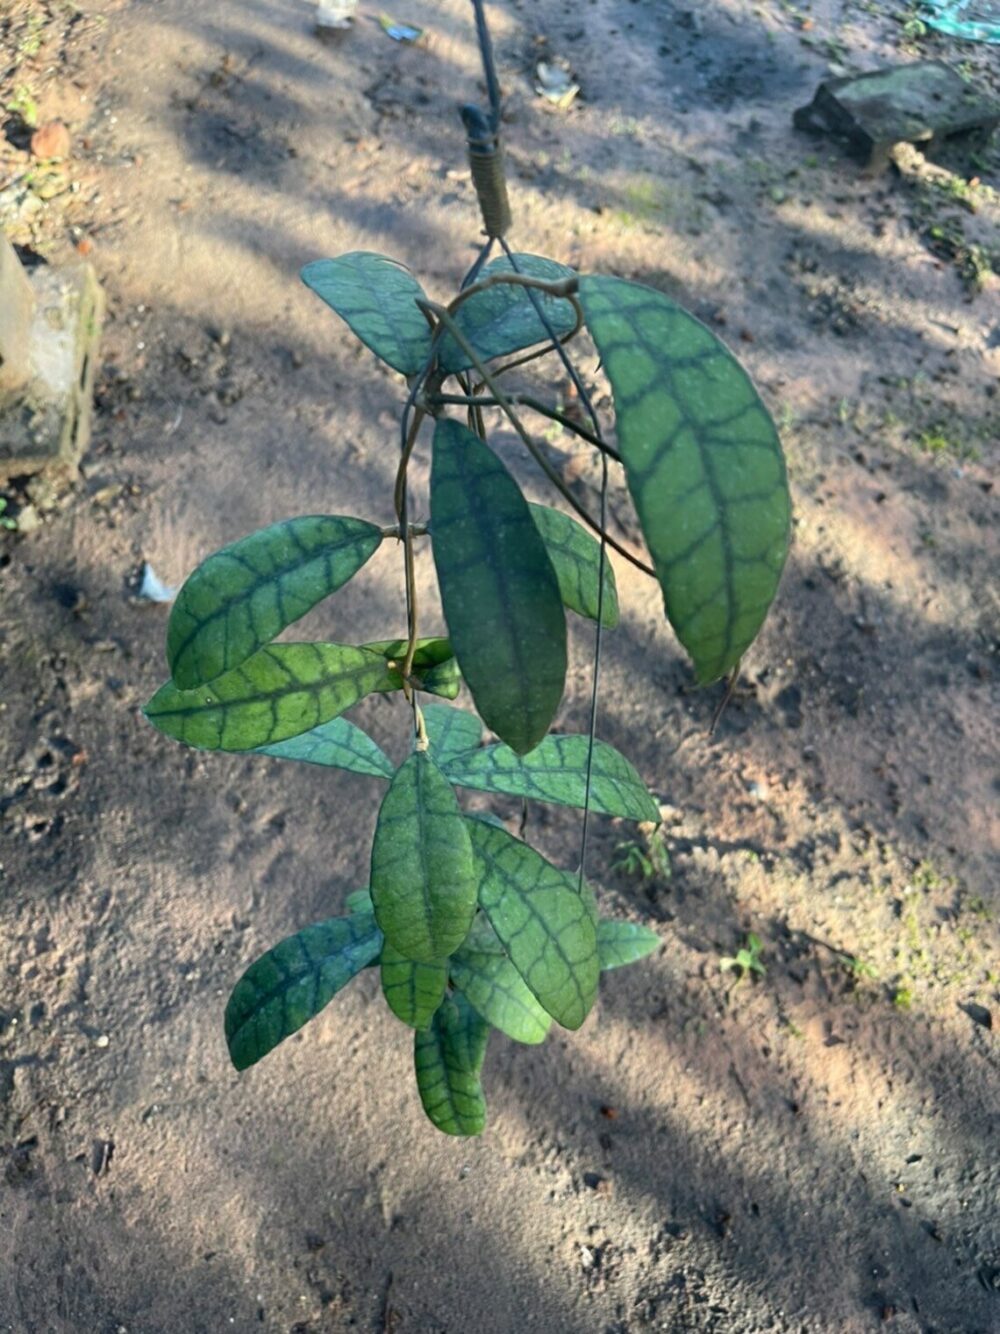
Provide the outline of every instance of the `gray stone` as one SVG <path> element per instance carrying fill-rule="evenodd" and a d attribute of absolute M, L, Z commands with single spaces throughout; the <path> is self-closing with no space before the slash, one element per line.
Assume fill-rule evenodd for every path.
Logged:
<path fill-rule="evenodd" d="M 90 265 L 80 264 L 62 269 L 40 266 L 27 275 L 34 301 L 34 309 L 28 330 L 28 377 L 19 389 L 0 394 L 0 478 L 36 472 L 49 466 L 73 473 L 89 442 L 93 386 L 104 306 L 103 294 Z"/>
<path fill-rule="evenodd" d="M 29 378 L 29 336 L 35 305 L 32 288 L 12 246 L 4 236 L 0 233 L 0 397 L 23 387 Z"/>
<path fill-rule="evenodd" d="M 830 134 L 846 141 L 850 150 L 870 167 L 879 168 L 888 161 L 891 149 L 901 142 L 922 143 L 960 133 L 976 132 L 984 140 L 1000 123 L 1000 103 L 985 96 L 963 80 L 957 72 L 941 62 L 928 61 L 822 82 L 811 104 L 796 110 L 793 117 L 796 128 Z"/>

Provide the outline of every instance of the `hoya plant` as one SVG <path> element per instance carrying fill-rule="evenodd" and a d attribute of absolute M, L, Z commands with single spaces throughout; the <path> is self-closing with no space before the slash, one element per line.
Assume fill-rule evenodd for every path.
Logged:
<path fill-rule="evenodd" d="M 213 554 L 187 578 L 172 609 L 166 638 L 170 678 L 145 706 L 152 726 L 185 745 L 343 769 L 384 786 L 371 849 L 369 883 L 347 896 L 344 914 L 299 929 L 248 966 L 227 1002 L 224 1034 L 236 1069 L 251 1067 L 323 1009 L 363 969 L 377 966 L 387 1006 L 413 1033 L 418 1097 L 434 1126 L 450 1135 L 479 1135 L 487 1118 L 480 1074 L 492 1029 L 529 1045 L 543 1041 L 553 1023 L 577 1030 L 593 1007 L 601 972 L 640 960 L 660 943 L 648 927 L 601 916 L 583 868 L 587 813 L 656 824 L 659 808 L 630 761 L 595 735 L 596 685 L 589 733 L 550 733 L 565 690 L 568 612 L 595 621 L 597 636 L 618 624 L 619 605 L 608 545 L 659 581 L 666 617 L 705 685 L 735 673 L 776 592 L 787 550 L 790 508 L 784 461 L 774 426 L 745 370 L 713 333 L 659 291 L 617 277 L 579 274 L 553 260 L 510 250 L 504 194 L 483 198 L 487 242 L 451 302 L 432 301 L 411 271 L 385 256 L 360 251 L 306 265 L 303 281 L 400 380 L 400 466 L 384 513 L 362 517 L 315 513 L 274 523 Z M 400 546 L 406 615 L 377 642 L 286 642 L 277 636 L 356 575 L 385 540 Z M 579 867 L 554 865 L 492 814 L 462 808 L 462 788 L 581 808 L 585 832 Z M 592 515 L 564 486 L 525 424 L 519 408 L 556 420 L 598 449 L 605 472 L 600 515 Z M 580 389 L 588 423 L 568 418 L 553 401 L 506 391 L 510 368 L 545 354 L 558 358 Z M 529 502 L 493 444 L 494 423 L 507 421 L 574 512 Z M 373 691 L 397 696 L 406 757 L 398 766 L 346 713 Z M 651 560 L 639 560 L 607 533 L 604 518 L 608 462 L 622 469 Z M 585 328 L 613 393 L 613 432 L 601 424 L 566 346 Z M 498 105 L 491 86 L 492 115 L 465 108 L 473 175 L 496 180 Z M 413 568 L 417 543 L 430 546 L 445 624 L 421 635 Z M 415 450 L 430 448 L 429 514 L 412 516 L 406 476 Z M 452 704 L 464 686 L 475 712 Z"/>

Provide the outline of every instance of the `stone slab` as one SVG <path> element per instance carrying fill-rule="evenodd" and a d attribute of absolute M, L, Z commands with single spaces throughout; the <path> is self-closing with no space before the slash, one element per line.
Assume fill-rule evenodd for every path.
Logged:
<path fill-rule="evenodd" d="M 105 300 L 91 265 L 79 264 L 60 269 L 41 265 L 27 275 L 35 302 L 28 343 L 29 378 L 19 391 L 0 397 L 0 478 L 33 473 L 54 466 L 73 472 L 89 444 L 94 380 Z"/>
<path fill-rule="evenodd" d="M 901 142 L 918 143 L 974 131 L 986 138 L 1000 123 L 1000 103 L 978 91 L 954 70 L 940 61 L 929 61 L 875 71 L 864 75 L 824 81 L 819 87 L 811 104 L 795 111 L 793 119 L 798 129 L 827 133 L 845 140 L 850 150 L 867 164 L 878 167 L 887 161 L 892 148 Z"/>
<path fill-rule="evenodd" d="M 0 398 L 23 387 L 29 378 L 29 343 L 35 303 L 31 285 L 13 247 L 4 235 L 0 232 Z"/>

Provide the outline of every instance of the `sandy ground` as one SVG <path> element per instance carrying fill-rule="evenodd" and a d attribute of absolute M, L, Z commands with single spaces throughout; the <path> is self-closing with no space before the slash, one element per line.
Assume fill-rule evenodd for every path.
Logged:
<path fill-rule="evenodd" d="M 175 584 L 214 547 L 281 517 L 323 509 L 389 521 L 400 382 L 349 340 L 294 275 L 306 260 L 362 247 L 396 254 L 444 295 L 471 259 L 479 228 L 454 105 L 479 94 L 468 4 L 457 0 L 397 8 L 431 33 L 423 49 L 394 45 L 367 4 L 348 39 L 325 46 L 299 0 L 97 0 L 81 9 L 14 1 L 0 17 L 8 84 L 29 81 L 43 118 L 63 116 L 75 140 L 62 191 L 11 235 L 55 263 L 88 254 L 110 298 L 94 441 L 79 482 L 63 496 L 8 486 L 12 514 L 34 502 L 46 521 L 31 535 L 4 534 L 1 558 L 0 1330 L 24 1334 L 216 1334 L 220 1331 L 609 1334 L 636 1330 L 981 1333 L 1000 1329 L 997 794 L 997 465 L 1000 282 L 980 261 L 997 247 L 998 147 L 867 178 L 833 146 L 793 131 L 790 116 L 828 72 L 939 54 L 996 91 L 995 50 L 920 36 L 891 5 L 591 1 L 493 4 L 520 247 L 660 286 L 714 326 L 747 362 L 783 429 L 796 498 L 795 545 L 779 599 L 717 734 L 706 735 L 718 691 L 695 692 L 651 586 L 617 561 L 624 624 L 606 643 L 600 734 L 629 753 L 663 804 L 670 877 L 613 869 L 629 828 L 595 818 L 589 864 L 605 909 L 655 926 L 663 948 L 643 965 L 609 976 L 587 1026 L 531 1049 L 493 1038 L 485 1079 L 492 1120 L 481 1141 L 448 1141 L 424 1121 L 411 1079 L 410 1037 L 381 1004 L 370 972 L 260 1066 L 240 1077 L 228 1066 L 220 1019 L 225 996 L 247 962 L 294 928 L 330 914 L 364 880 L 379 785 L 280 762 L 181 751 L 143 724 L 138 707 L 163 680 L 165 611 L 133 597 L 142 561 Z M 388 547 L 304 629 L 358 642 L 402 631 L 400 556 Z M 569 59 L 584 93 L 568 115 L 534 97 L 529 72 L 547 50 Z M 578 836 L 576 816 L 537 808 L 528 836 L 570 865 Z M 578 625 L 562 727 L 583 727 L 592 637 Z M 397 756 L 407 733 L 399 705 L 377 698 L 356 715 Z M 736 987 L 720 966 L 752 930 L 762 939 L 766 977 Z M 585 453 L 550 433 L 551 456 L 584 495 L 592 479 Z M 544 486 L 502 432 L 505 453 L 537 498 Z M 25 169 L 11 142 L 0 178 Z M 632 538 L 620 489 L 611 510 Z"/>

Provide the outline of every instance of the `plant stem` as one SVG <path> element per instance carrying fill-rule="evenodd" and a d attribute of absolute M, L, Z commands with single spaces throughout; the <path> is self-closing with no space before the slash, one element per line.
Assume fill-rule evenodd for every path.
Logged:
<path fill-rule="evenodd" d="M 585 427 L 574 421 L 562 412 L 550 405 L 529 395 L 507 395 L 507 401 L 516 405 L 526 407 L 552 420 L 559 422 L 564 428 L 590 443 L 616 462 L 623 462 L 617 450 Z M 500 403 L 494 398 L 487 396 L 472 396 L 442 394 L 428 395 L 427 402 L 433 405 L 456 405 L 484 407 L 501 407 Z"/>
<path fill-rule="evenodd" d="M 503 409 L 525 446 L 553 485 L 591 528 L 606 540 L 618 553 L 643 572 L 655 577 L 655 571 L 644 562 L 634 556 L 615 539 L 606 533 L 602 527 L 576 499 L 527 432 L 506 395 L 495 382 L 479 356 L 452 317 L 448 309 L 435 303 L 418 301 L 418 306 L 425 307 L 439 320 L 439 325 L 449 332 L 472 363 L 499 406 Z"/>

